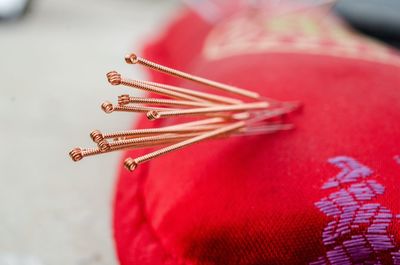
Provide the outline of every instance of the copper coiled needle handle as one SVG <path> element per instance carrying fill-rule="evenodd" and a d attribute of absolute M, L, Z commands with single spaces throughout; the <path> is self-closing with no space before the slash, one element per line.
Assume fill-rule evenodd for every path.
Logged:
<path fill-rule="evenodd" d="M 189 80 L 195 82 L 208 86 L 216 88 L 229 92 L 239 95 L 254 99 L 258 99 L 260 96 L 259 94 L 254 92 L 228 85 L 204 78 L 190 74 L 174 69 L 164 66 L 158 64 L 137 56 L 137 55 L 133 53 L 125 56 L 125 61 L 129 64 L 140 64 L 147 67 L 160 72 L 181 78 Z"/>
<path fill-rule="evenodd" d="M 202 114 L 200 115 L 215 113 L 224 112 L 253 110 L 264 109 L 268 107 L 270 103 L 264 102 L 256 102 L 258 103 L 239 104 L 235 105 L 223 106 L 210 107 L 190 109 L 185 110 L 165 111 L 159 111 L 154 109 L 146 114 L 149 120 L 153 120 L 161 118 L 178 116 L 191 115 L 197 115 Z"/>
<path fill-rule="evenodd" d="M 114 86 L 122 85 L 135 88 L 160 95 L 162 98 L 148 98 L 132 97 L 126 94 L 118 96 L 118 105 L 107 101 L 100 106 L 105 113 L 122 112 L 131 112 L 146 113 L 147 119 L 154 120 L 161 118 L 178 117 L 182 116 L 178 123 L 172 123 L 168 126 L 103 133 L 98 130 L 91 131 L 90 136 L 97 148 L 75 148 L 68 153 L 73 161 L 79 161 L 88 156 L 103 154 L 119 150 L 145 148 L 157 146 L 167 146 L 136 158 L 129 158 L 124 161 L 124 165 L 128 170 L 132 171 L 140 164 L 174 151 L 208 139 L 236 136 L 263 135 L 292 129 L 294 125 L 285 123 L 287 114 L 301 107 L 297 102 L 281 102 L 261 96 L 257 93 L 190 74 L 161 65 L 139 57 L 134 54 L 130 54 L 125 59 L 128 64 L 139 64 L 154 70 L 177 77 L 253 99 L 257 99 L 256 102 L 247 103 L 239 99 L 156 82 L 126 79 L 115 71 L 107 73 L 108 82 Z M 211 116 L 213 117 L 196 120 L 189 117 L 200 116 Z M 154 125 L 161 124 L 161 120 Z"/>
<path fill-rule="evenodd" d="M 247 124 L 243 121 L 242 121 L 211 131 L 178 143 L 158 150 L 145 155 L 134 159 L 130 158 L 126 159 L 124 163 L 125 167 L 129 170 L 132 171 L 140 164 L 148 161 L 152 159 L 182 148 L 204 140 L 222 134 L 239 129 L 245 126 Z"/>

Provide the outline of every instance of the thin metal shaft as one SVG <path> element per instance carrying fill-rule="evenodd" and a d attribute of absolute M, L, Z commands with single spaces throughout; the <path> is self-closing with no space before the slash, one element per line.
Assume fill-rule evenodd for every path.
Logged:
<path fill-rule="evenodd" d="M 109 144 L 106 139 L 122 137 L 126 135 L 130 135 L 131 133 L 135 133 L 136 130 L 125 131 L 113 133 L 103 134 L 99 130 L 95 130 L 90 133 L 91 139 L 98 145 L 101 150 L 105 151 L 110 149 Z M 173 129 L 191 128 L 194 127 L 208 125 L 213 125 L 228 121 L 226 119 L 219 117 L 214 117 L 216 118 L 211 118 L 195 121 L 177 124 L 175 125 L 159 128 L 164 130 Z M 144 129 L 138 130 L 142 132 L 149 130 L 150 131 L 155 129 L 148 128 L 150 129 Z"/>
<path fill-rule="evenodd" d="M 237 134 L 238 135 L 245 135 L 243 136 L 258 135 L 274 133 L 278 131 L 289 130 L 291 130 L 295 127 L 291 124 L 277 124 L 275 125 L 267 125 L 255 127 L 243 128 L 244 129 Z"/>
<path fill-rule="evenodd" d="M 133 137 L 138 137 L 142 135 L 160 134 L 165 133 L 181 133 L 198 132 L 210 130 L 218 128 L 224 125 L 225 124 L 222 124 L 218 125 L 209 125 L 186 127 L 164 128 L 158 128 L 140 129 L 130 130 L 103 134 L 103 138 L 106 139 L 115 139 L 119 138 L 119 140 L 123 140 L 120 138 Z"/>
<path fill-rule="evenodd" d="M 122 95 L 118 97 L 118 101 L 119 105 L 126 105 L 130 103 L 138 103 L 142 104 L 161 105 L 176 106 L 193 107 L 207 107 L 216 106 L 216 104 L 203 102 L 186 101 L 182 100 L 161 99 L 157 98 L 147 98 L 131 97 L 128 95 Z"/>
<path fill-rule="evenodd" d="M 229 92 L 239 95 L 254 99 L 257 99 L 261 96 L 257 93 L 236 87 L 211 80 L 190 74 L 174 69 L 164 66 L 158 64 L 137 56 L 136 54 L 131 54 L 125 57 L 126 63 L 133 64 L 139 64 L 154 70 L 170 75 L 188 80 L 208 86 L 220 89 Z"/>
<path fill-rule="evenodd" d="M 69 154 L 72 160 L 76 162 L 81 160 L 85 157 L 103 154 L 126 149 L 135 149 L 146 148 L 163 145 L 174 143 L 179 139 L 164 139 L 166 140 L 153 141 L 151 142 L 132 145 L 122 145 L 113 147 L 106 149 L 98 148 L 94 148 L 82 149 L 78 147 L 73 149 Z"/>
<path fill-rule="evenodd" d="M 70 156 L 74 161 L 78 161 L 85 157 L 107 153 L 127 149 L 133 149 L 146 148 L 174 143 L 180 140 L 194 137 L 206 134 L 199 131 L 180 135 L 174 134 L 167 134 L 137 138 L 126 140 L 121 140 L 109 143 L 107 141 L 107 148 L 102 147 L 98 148 L 91 148 L 87 149 L 75 148 L 70 152 Z M 213 135 L 208 138 L 215 138 L 226 137 L 227 133 L 231 133 L 235 136 L 247 136 L 274 133 L 278 131 L 294 129 L 292 124 L 274 124 L 272 125 L 266 125 L 254 127 L 247 127 L 241 126 L 235 129 L 229 130 L 221 133 L 215 134 L 216 128 L 214 131 Z M 90 136 L 96 137 L 93 132 Z M 219 129 L 225 128 L 229 126 L 224 126 Z M 107 134 L 104 134 L 104 138 L 106 138 Z M 244 121 L 241 121 L 245 124 L 248 124 Z M 208 133 L 213 131 L 209 131 Z"/>
<path fill-rule="evenodd" d="M 150 143 L 156 141 L 160 141 L 178 139 L 192 137 L 201 134 L 201 132 L 193 132 L 195 133 L 179 134 L 164 134 L 153 136 L 149 136 L 134 138 L 133 139 L 121 140 L 109 143 L 110 148 L 115 148 L 119 146 L 133 146 L 137 144 L 145 144 Z"/>
<path fill-rule="evenodd" d="M 228 97 L 217 95 L 212 94 L 189 89 L 175 86 L 157 83 L 156 82 L 144 81 L 141 80 L 137 82 L 139 82 L 160 88 L 161 88 L 169 90 L 180 93 L 186 94 L 209 101 L 218 103 L 229 104 L 237 104 L 244 103 L 240 100 Z"/>
<path fill-rule="evenodd" d="M 155 158 L 166 154 L 171 152 L 193 144 L 204 140 L 210 138 L 239 129 L 247 125 L 244 121 L 240 121 L 232 124 L 194 137 L 172 145 L 165 148 L 160 149 L 156 151 L 134 159 L 130 158 L 126 159 L 124 163 L 125 167 L 129 170 L 132 171 L 140 164 L 148 161 Z"/>
<path fill-rule="evenodd" d="M 123 149 L 128 148 L 135 148 L 138 146 L 147 146 L 155 143 L 176 141 L 176 140 L 189 138 L 200 134 L 203 132 L 195 132 L 183 134 L 163 134 L 152 136 L 148 136 L 118 140 L 113 142 L 109 142 L 104 139 L 98 143 L 99 148 L 102 152 L 106 152 Z"/>
<path fill-rule="evenodd" d="M 168 126 L 168 128 L 182 128 L 186 127 L 197 126 L 213 124 L 225 122 L 228 121 L 224 118 L 220 117 L 213 117 L 215 118 L 210 118 L 199 120 L 184 123 L 180 123 L 175 125 Z M 164 128 L 166 128 L 165 126 Z"/>
<path fill-rule="evenodd" d="M 202 115 L 214 113 L 226 112 L 239 111 L 258 110 L 267 108 L 270 105 L 266 102 L 259 102 L 255 103 L 241 104 L 225 106 L 221 106 L 202 108 L 189 109 L 172 111 L 161 111 L 153 110 L 148 112 L 147 115 L 148 119 L 153 120 L 161 118 L 170 117 L 189 115 Z"/>
<path fill-rule="evenodd" d="M 155 93 L 161 95 L 170 97 L 178 99 L 188 100 L 198 102 L 208 102 L 208 101 L 186 94 L 177 92 L 154 86 L 135 80 L 129 80 L 121 77 L 121 75 L 115 71 L 110 71 L 107 75 L 108 80 L 110 84 L 115 85 L 122 85 L 139 89 L 145 91 Z"/>
<path fill-rule="evenodd" d="M 156 107 L 134 106 L 135 105 L 125 106 L 113 105 L 113 104 L 107 101 L 100 105 L 104 112 L 109 113 L 111 113 L 115 111 L 122 112 L 130 112 L 147 113 L 150 111 L 154 111 L 154 110 L 158 111 L 162 111 L 177 110 L 177 109 L 164 108 Z"/>

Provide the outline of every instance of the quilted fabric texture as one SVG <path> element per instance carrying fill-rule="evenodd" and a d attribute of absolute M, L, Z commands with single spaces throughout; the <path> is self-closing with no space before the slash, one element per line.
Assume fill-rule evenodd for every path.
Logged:
<path fill-rule="evenodd" d="M 274 17 L 256 13 L 243 13 L 223 20 L 214 25 L 208 25 L 189 12 L 183 12 L 157 41 L 147 47 L 144 56 L 160 63 L 223 82 L 256 91 L 266 96 L 280 100 L 300 100 L 305 104 L 302 112 L 288 117 L 296 126 L 295 130 L 275 134 L 208 141 L 156 159 L 140 166 L 133 174 L 120 169 L 115 199 L 114 230 L 118 256 L 122 265 L 187 264 L 206 265 L 233 264 L 400 264 L 400 57 L 384 46 L 354 34 L 334 19 L 316 13 Z M 160 74 L 153 74 L 151 79 L 196 88 L 193 84 L 183 83 Z M 163 126 L 163 121 L 151 122 L 142 119 L 137 127 Z M 139 150 L 125 154 L 133 157 L 141 155 L 148 150 Z"/>

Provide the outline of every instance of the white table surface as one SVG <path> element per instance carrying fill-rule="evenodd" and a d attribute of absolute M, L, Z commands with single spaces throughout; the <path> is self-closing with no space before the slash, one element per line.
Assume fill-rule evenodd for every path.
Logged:
<path fill-rule="evenodd" d="M 73 163 L 67 153 L 73 146 L 90 146 L 89 132 L 97 128 L 106 131 L 128 128 L 135 115 L 122 113 L 108 115 L 99 110 L 100 103 L 107 99 L 115 100 L 117 96 L 131 90 L 109 86 L 105 78 L 105 72 L 115 69 L 136 78 L 144 78 L 139 69 L 125 64 L 122 59 L 126 52 L 139 50 L 147 37 L 157 33 L 178 4 L 176 0 L 90 0 L 80 1 L 58 0 L 42 0 L 34 2 L 32 13 L 20 22 L 0 23 L 0 134 L 2 141 L 0 156 L 0 265 L 56 265 L 116 264 L 111 229 L 111 209 L 118 154 L 111 154 L 93 158 L 87 158 L 78 163 Z"/>

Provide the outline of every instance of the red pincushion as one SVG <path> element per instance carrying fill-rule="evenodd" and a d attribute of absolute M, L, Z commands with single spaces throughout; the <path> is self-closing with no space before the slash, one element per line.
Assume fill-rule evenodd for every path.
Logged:
<path fill-rule="evenodd" d="M 400 264 L 400 192 L 400 166 L 398 156 L 400 151 L 400 59 L 388 49 L 347 33 L 343 43 L 332 37 L 341 35 L 325 35 L 328 28 L 344 32 L 340 25 L 330 21 L 317 25 L 324 29 L 317 34 L 319 38 L 309 38 L 294 28 L 300 34 L 274 35 L 257 24 L 265 18 L 244 15 L 232 18 L 212 27 L 204 24 L 192 14 L 186 13 L 172 25 L 163 38 L 146 50 L 146 57 L 155 61 L 212 79 L 253 90 L 268 97 L 280 100 L 298 100 L 304 103 L 304 110 L 291 118 L 296 125 L 296 130 L 264 136 L 256 136 L 207 141 L 159 158 L 141 166 L 132 174 L 121 168 L 115 199 L 114 226 L 117 251 L 121 264 L 127 265 L 138 264 L 303 264 L 345 264 L 375 262 L 379 261 L 384 264 Z M 142 120 L 138 127 L 156 126 L 158 122 L 154 123 Z M 164 82 L 170 79 L 158 74 L 153 79 Z M 123 156 L 139 156 L 144 151 L 134 151 Z"/>

